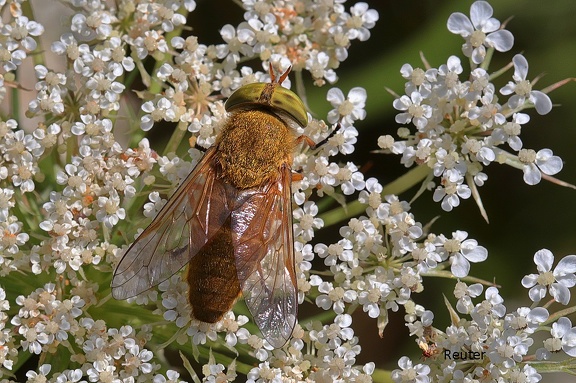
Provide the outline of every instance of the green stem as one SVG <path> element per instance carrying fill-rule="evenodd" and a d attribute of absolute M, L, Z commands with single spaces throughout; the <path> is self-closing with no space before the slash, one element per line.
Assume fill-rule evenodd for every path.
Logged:
<path fill-rule="evenodd" d="M 485 58 L 480 67 L 481 68 L 487 71 L 492 58 L 494 52 L 494 48 L 490 48 L 488 49 L 487 49 Z"/>
<path fill-rule="evenodd" d="M 170 139 L 164 150 L 164 155 L 171 153 L 176 153 L 179 146 L 182 141 L 187 130 L 187 123 L 180 121 L 177 126 Z"/>
<path fill-rule="evenodd" d="M 554 313 L 549 316 L 548 320 L 541 324 L 543 325 L 547 325 L 556 321 L 561 317 L 566 316 L 568 316 L 575 313 L 576 311 L 576 306 L 572 306 L 572 307 L 567 308 Z"/>
<path fill-rule="evenodd" d="M 458 278 L 453 275 L 450 271 L 446 270 L 433 270 L 421 273 L 422 276 L 431 277 L 439 277 L 448 279 L 457 280 L 473 283 L 481 283 L 482 285 L 500 287 L 500 286 L 492 282 L 475 277 L 469 276 L 462 278 Z"/>

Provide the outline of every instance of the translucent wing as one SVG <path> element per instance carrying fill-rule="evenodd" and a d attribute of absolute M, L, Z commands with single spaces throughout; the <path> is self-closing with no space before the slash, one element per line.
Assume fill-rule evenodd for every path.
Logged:
<path fill-rule="evenodd" d="M 111 285 L 113 298 L 124 299 L 137 295 L 167 279 L 188 263 L 218 230 L 230 215 L 227 199 L 234 198 L 236 191 L 216 178 L 214 163 L 215 148 L 211 148 L 151 223 L 128 249 L 116 268 Z"/>
<path fill-rule="evenodd" d="M 297 284 L 295 276 L 290 186 L 291 182 L 290 168 L 286 164 L 281 171 L 278 178 L 260 188 L 243 192 L 243 204 L 232 212 L 232 228 L 238 278 L 245 301 L 259 329 L 272 346 L 278 348 L 284 345 L 292 333 L 297 318 Z"/>

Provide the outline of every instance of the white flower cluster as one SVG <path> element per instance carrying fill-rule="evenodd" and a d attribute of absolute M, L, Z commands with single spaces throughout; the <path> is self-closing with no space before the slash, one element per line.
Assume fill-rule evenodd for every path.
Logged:
<path fill-rule="evenodd" d="M 487 259 L 487 250 L 472 239 L 467 239 L 468 233 L 461 231 L 454 232 L 451 238 L 424 232 L 423 225 L 415 219 L 407 202 L 400 201 L 396 196 L 387 196 L 383 202 L 381 194 L 382 186 L 373 178 L 366 180 L 366 188 L 360 192 L 359 200 L 367 205 L 366 216 L 351 219 L 348 224 L 340 229 L 341 238 L 338 242 L 328 245 L 320 243 L 314 246 L 314 251 L 329 269 L 333 281 L 327 281 L 322 278 L 322 274 L 311 272 L 310 285 L 317 286 L 319 293 L 315 301 L 318 307 L 341 314 L 345 312 L 346 305 L 359 304 L 370 317 L 378 318 L 380 333 L 387 322 L 388 310 L 397 311 L 400 306 L 413 305 L 412 294 L 423 291 L 422 274 L 450 265 L 452 275 L 461 278 L 468 276 L 471 263 L 481 262 Z"/>
<path fill-rule="evenodd" d="M 144 216 L 155 216 L 173 187 L 184 179 L 201 157 L 199 149 L 189 149 L 187 160 L 174 154 L 176 147 L 159 156 L 143 136 L 158 121 L 178 122 L 179 142 L 187 130 L 192 136 L 189 143 L 207 147 L 213 144 L 226 116 L 221 100 L 246 83 L 270 81 L 268 74 L 238 64 L 251 59 L 272 62 L 282 71 L 291 66 L 299 82 L 303 71 L 308 71 L 317 85 L 337 81 L 335 70 L 347 57 L 351 41 L 368 39 L 379 14 L 362 1 L 346 8 L 343 2 L 243 1 L 245 19 L 236 27 L 228 24 L 219 29 L 224 43 L 206 46 L 195 36 L 165 38 L 185 26 L 185 13 L 195 10 L 194 0 L 111 3 L 98 1 L 72 0 L 66 2 L 73 11 L 68 30 L 47 48 L 67 62 L 66 70 L 53 70 L 40 58 L 34 67 L 34 96 L 28 106 L 27 117 L 45 121 L 26 133 L 13 118 L 0 123 L 0 275 L 23 289 L 18 296 L 8 296 L 0 288 L 0 377 L 13 368 L 20 353 L 41 354 L 41 360 L 64 351 L 70 358 L 69 368 L 59 370 L 48 362 L 25 374 L 30 382 L 99 381 L 105 382 L 178 381 L 178 375 L 170 371 L 159 376 L 157 358 L 143 346 L 156 334 L 152 328 L 112 327 L 114 310 L 101 310 L 111 271 L 134 229 L 128 226 L 148 193 Z M 157 304 L 154 313 L 177 330 L 172 340 L 195 349 L 218 342 L 219 335 L 229 348 L 249 352 L 263 367 L 250 370 L 250 379 L 262 381 L 277 373 L 299 380 L 316 378 L 369 381 L 374 365 L 354 366 L 360 348 L 351 328 L 351 316 L 341 313 L 331 326 L 317 322 L 298 333 L 284 351 L 274 350 L 266 341 L 246 330 L 247 317 L 228 312 L 218 324 L 210 325 L 193 320 L 187 301 L 187 285 L 176 275 L 155 289 L 130 300 L 135 312 L 149 312 L 149 303 Z M 365 117 L 365 90 L 354 87 L 347 96 L 335 87 L 327 95 L 334 108 L 326 120 L 338 128 L 321 148 L 304 148 L 295 158 L 294 167 L 303 177 L 294 185 L 296 246 L 298 251 L 300 302 L 312 286 L 308 282 L 314 232 L 323 226 L 316 204 L 308 199 L 312 194 L 333 196 L 343 202 L 340 194 L 349 195 L 365 188 L 364 178 L 355 164 L 335 162 L 333 156 L 353 153 L 358 133 L 353 123 Z M 16 69 L 38 45 L 36 38 L 45 31 L 43 26 L 27 18 L 28 4 L 15 0 L 9 2 L 10 16 L 0 24 L 0 59 L 5 72 L 1 78 L 3 97 Z M 124 116 L 133 116 L 131 87 L 136 68 L 147 90 L 137 92 L 142 101 L 139 131 L 128 148 L 120 144 L 119 129 L 126 127 Z M 324 121 L 315 119 L 299 132 L 320 143 L 332 131 Z M 234 368 L 210 361 L 204 368 L 205 379 L 235 379 Z M 17 272 L 35 276 L 19 285 Z M 148 74 L 143 60 L 158 62 Z M 31 227 L 40 229 L 31 240 Z M 25 197 L 34 191 L 36 199 Z"/>
<path fill-rule="evenodd" d="M 16 203 L 16 194 L 22 195 L 26 194 L 30 195 L 35 189 L 34 177 L 39 177 L 41 173 L 38 162 L 47 147 L 53 146 L 51 136 L 58 133 L 54 127 L 47 128 L 41 126 L 32 134 L 27 134 L 22 130 L 18 128 L 18 123 L 12 119 L 5 121 L 0 121 L 0 180 L 4 182 L 0 190 L 0 275 L 4 276 L 13 271 L 17 270 L 28 262 L 23 257 L 22 247 L 26 245 L 29 240 L 29 234 L 22 230 L 24 225 L 20 218 L 22 213 L 29 213 L 25 207 Z"/>
<path fill-rule="evenodd" d="M 475 304 L 473 300 L 481 295 L 484 287 L 478 283 L 470 285 L 458 281 L 453 294 L 457 299 L 456 309 L 451 311 L 452 324 L 442 331 L 432 326 L 433 314 L 419 305 L 406 315 L 407 326 L 428 359 L 425 364 L 414 365 L 407 357 L 400 358 L 399 369 L 392 372 L 394 382 L 470 381 L 479 380 L 495 382 L 538 382 L 543 378 L 532 365 L 525 363 L 525 359 L 534 348 L 536 357 L 540 360 L 550 359 L 553 353 L 563 352 L 570 357 L 576 357 L 576 329 L 567 317 L 554 318 L 551 328 L 547 327 L 550 337 L 544 340 L 534 335 L 545 325 L 549 326 L 552 321 L 546 304 L 541 306 L 521 307 L 507 313 L 504 301 L 496 287 L 488 287 L 484 293 L 484 299 Z M 548 289 L 558 303 L 567 305 L 571 296 L 568 289 L 576 285 L 576 255 L 570 255 L 563 258 L 552 272 L 551 268 L 554 258 L 550 250 L 542 249 L 535 254 L 534 260 L 540 273 L 527 276 L 521 281 L 526 288 L 531 287 L 529 295 L 536 305 L 544 298 Z M 458 361 L 468 362 L 464 370 Z M 468 319 L 459 316 L 466 315 Z"/>
<path fill-rule="evenodd" d="M 282 381 L 286 380 L 298 382 L 358 382 L 363 383 L 372 381 L 370 376 L 374 369 L 374 363 L 368 363 L 362 367 L 355 366 L 356 358 L 360 351 L 358 340 L 350 326 L 352 322 L 351 316 L 347 314 L 337 315 L 332 324 L 324 325 L 318 321 L 310 322 L 304 330 L 298 326 L 285 350 L 275 350 L 271 357 L 262 360 L 260 364 L 249 372 L 247 382 L 253 383 Z"/>
<path fill-rule="evenodd" d="M 12 72 L 16 70 L 28 56 L 32 51 L 36 50 L 38 44 L 34 37 L 38 37 L 44 33 L 44 27 L 35 21 L 30 19 L 22 14 L 19 3 L 14 3 L 11 8 L 12 17 L 11 22 L 5 23 L 0 21 L 0 63 L 5 72 Z M 1 92 L 3 97 L 5 92 Z M 2 6 L 6 5 L 3 2 Z"/>
<path fill-rule="evenodd" d="M 99 264 L 105 253 L 114 254 L 116 248 L 100 238 L 99 231 L 100 223 L 110 230 L 127 216 L 120 197 L 134 197 L 135 193 L 134 180 L 142 171 L 150 169 L 156 161 L 156 155 L 150 148 L 147 139 L 141 141 L 138 148 L 125 150 L 115 141 L 111 131 L 111 121 L 107 119 L 98 120 L 84 115 L 79 122 L 71 127 L 73 134 L 81 137 L 79 153 L 55 175 L 56 181 L 63 188 L 61 192 L 52 191 L 49 195 L 49 201 L 42 206 L 46 213 L 39 225 L 50 237 L 34 248 L 31 255 L 32 271 L 37 274 L 53 268 L 61 274 L 70 269 L 77 271 L 84 264 Z"/>
<path fill-rule="evenodd" d="M 405 64 L 400 71 L 405 79 L 405 94 L 394 101 L 394 107 L 401 112 L 395 118 L 399 124 L 413 124 L 417 131 L 413 132 L 407 127 L 401 127 L 397 132 L 401 139 L 396 141 L 390 136 L 380 136 L 379 145 L 382 149 L 402 156 L 401 162 L 407 167 L 417 164 L 429 167 L 432 174 L 439 179 L 433 194 L 434 201 L 439 202 L 445 211 L 449 211 L 460 204 L 460 200 L 474 195 L 478 206 L 483 209 L 477 190 L 488 178 L 484 168 L 494 162 L 508 164 L 522 170 L 526 184 L 534 185 L 540 182 L 542 175 L 554 175 L 562 169 L 562 160 L 549 149 L 534 150 L 524 148 L 520 137 L 522 126 L 529 122 L 530 118 L 523 110 L 533 108 L 540 114 L 547 114 L 552 109 L 552 102 L 546 94 L 533 88 L 534 84 L 528 78 L 528 63 L 524 56 L 518 54 L 513 57 L 514 72 L 512 80 L 498 91 L 492 81 L 494 74 L 487 71 L 488 61 L 493 51 L 505 52 L 513 47 L 513 35 L 500 27 L 500 22 L 492 16 L 492 8 L 486 1 L 476 1 L 471 5 L 470 18 L 460 13 L 453 13 L 448 20 L 448 29 L 453 33 L 461 35 L 467 41 L 463 46 L 463 53 L 470 58 L 471 70 L 470 74 L 464 74 L 460 59 L 452 55 L 446 63 L 437 68 L 414 68 L 409 64 Z M 498 94 L 509 97 L 503 100 Z"/>
<path fill-rule="evenodd" d="M 68 382 L 119 382 L 114 376 L 122 376 L 125 381 L 133 380 L 141 374 L 154 374 L 154 382 L 167 381 L 162 374 L 156 373 L 159 366 L 150 362 L 154 354 L 142 346 L 150 339 L 150 328 L 137 332 L 130 326 L 124 326 L 118 329 L 108 327 L 104 320 L 95 320 L 85 316 L 84 310 L 86 302 L 77 295 L 72 295 L 70 299 L 58 300 L 59 292 L 54 284 L 49 283 L 27 295 L 19 295 L 15 301 L 20 308 L 10 321 L 17 331 L 18 336 L 2 326 L 10 319 L 6 313 L 10 308 L 4 289 L 0 289 L 0 318 L 2 324 L 0 342 L 0 365 L 10 370 L 18 353 L 27 351 L 33 354 L 52 353 L 60 347 L 59 358 L 68 358 L 80 367 L 72 370 L 56 371 L 49 377 L 52 367 L 49 363 L 39 366 L 38 371 L 27 371 L 26 376 L 29 383 L 49 382 L 53 383 Z M 170 381 L 177 382 L 177 373 L 168 371 L 167 375 L 172 377 Z M 68 353 L 66 357 L 62 352 Z"/>
<path fill-rule="evenodd" d="M 224 26 L 220 33 L 227 44 L 218 47 L 217 55 L 225 60 L 225 68 L 234 69 L 243 56 L 251 56 L 255 54 L 263 61 L 282 59 L 293 66 L 295 71 L 308 70 L 319 86 L 326 81 L 333 83 L 337 78 L 334 69 L 347 58 L 350 41 L 357 39 L 364 42 L 371 36 L 369 31 L 375 24 L 379 17 L 377 12 L 368 8 L 368 4 L 361 2 L 354 4 L 347 13 L 342 1 L 330 3 L 307 0 L 300 2 L 277 0 L 256 1 L 252 0 L 242 0 L 246 10 L 245 21 L 236 28 L 230 25 Z"/>
<path fill-rule="evenodd" d="M 337 80 L 335 69 L 347 58 L 350 42 L 367 40 L 379 14 L 362 1 L 346 8 L 343 1 L 243 0 L 244 20 L 237 26 L 221 26 L 222 44 L 204 45 L 198 36 L 171 36 L 186 29 L 186 14 L 197 7 L 193 0 L 133 1 L 67 0 L 72 13 L 69 29 L 49 48 L 67 63 L 65 71 L 50 70 L 39 51 L 34 71 L 37 80 L 26 116 L 43 121 L 29 126 L 10 118 L 0 124 L 0 381 L 8 383 L 25 358 L 38 355 L 38 367 L 25 373 L 28 383 L 93 382 L 182 382 L 161 352 L 166 345 L 203 359 L 202 375 L 205 382 L 235 381 L 241 371 L 249 382 L 371 382 L 375 363 L 356 364 L 361 348 L 353 330 L 350 312 L 359 307 L 377 322 L 381 333 L 388 320 L 388 310 L 405 309 L 408 327 L 432 361 L 442 352 L 486 352 L 491 362 L 472 371 L 474 378 L 511 376 L 536 381 L 539 374 L 522 360 L 532 343 L 531 334 L 550 317 L 545 307 L 523 308 L 508 314 L 496 287 L 487 288 L 484 301 L 473 304 L 484 288 L 458 282 L 455 292 L 457 312 L 471 319 L 457 319 L 444 333 L 432 327 L 433 315 L 413 301 L 413 294 L 423 291 L 423 275 L 439 272 L 466 279 L 472 263 L 485 261 L 488 251 L 460 229 L 448 236 L 432 233 L 410 212 L 410 205 L 394 196 L 382 196 L 383 186 L 374 178 L 366 179 L 354 163 L 335 160 L 354 151 L 358 133 L 355 123 L 365 118 L 366 92 L 357 86 L 346 93 L 335 87 L 326 92 L 332 108 L 324 120 L 310 118 L 310 124 L 297 132 L 323 145 L 298 147 L 292 168 L 301 175 L 292 187 L 298 302 L 310 301 L 333 314 L 333 320 L 310 320 L 297 325 L 288 344 L 277 350 L 253 331 L 248 317 L 230 311 L 215 325 L 194 320 L 188 302 L 188 287 L 178 273 L 151 290 L 122 303 L 109 298 L 111 273 L 134 234 L 157 214 L 176 185 L 186 177 L 202 155 L 199 149 L 182 150 L 188 134 L 190 146 L 210 147 L 214 143 L 226 118 L 222 99 L 246 83 L 270 81 L 268 74 L 239 64 L 252 59 L 274 64 L 280 71 L 291 66 L 300 89 L 303 71 L 309 72 L 317 86 Z M 418 133 L 400 128 L 401 142 L 383 136 L 380 147 L 402 155 L 403 164 L 426 164 L 441 181 L 433 197 L 448 211 L 487 179 L 482 168 L 497 160 L 522 167 L 529 185 L 560 170 L 562 162 L 547 149 L 536 152 L 522 148 L 519 128 L 530 119 L 522 110 L 533 105 L 540 114 L 548 113 L 552 104 L 544 93 L 532 89 L 523 55 L 514 56 L 514 79 L 499 91 L 509 99 L 501 104 L 487 71 L 481 66 L 494 50 L 505 51 L 512 48 L 512 33 L 501 29 L 486 1 L 473 4 L 470 18 L 458 13 L 449 18 L 449 30 L 465 37 L 464 52 L 475 66 L 469 79 L 461 82 L 462 66 L 455 56 L 438 69 L 403 68 L 407 94 L 394 101 L 400 124 L 414 123 Z M 20 0 L 0 0 L 0 7 L 10 7 L 0 22 L 0 97 L 4 97 L 16 70 L 38 45 L 35 39 L 45 28 L 23 15 L 35 6 Z M 540 274 L 526 276 L 523 283 L 536 303 L 548 294 L 565 305 L 576 281 L 573 255 L 565 258 L 553 270 L 551 254 L 543 249 L 535 258 Z M 328 196 L 343 205 L 356 192 L 364 214 L 348 221 L 333 244 L 313 243 L 316 231 L 324 227 L 317 198 Z M 415 365 L 404 357 L 393 376 L 396 381 L 425 381 L 437 377 L 465 381 L 457 363 L 443 362 L 435 366 Z M 550 337 L 536 353 L 543 360 L 560 351 L 576 356 L 576 331 L 564 316 L 551 325 Z M 145 136 L 159 121 L 178 125 L 163 154 L 157 154 Z M 121 135 L 135 123 L 140 126 L 126 145 Z M 327 270 L 313 270 L 312 261 L 318 256 Z M 136 74 L 146 89 L 132 92 Z M 513 155 L 500 148 L 504 143 L 519 154 Z"/>

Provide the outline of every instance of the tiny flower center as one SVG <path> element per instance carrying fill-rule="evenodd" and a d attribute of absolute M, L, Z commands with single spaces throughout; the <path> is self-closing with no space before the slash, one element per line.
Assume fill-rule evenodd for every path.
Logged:
<path fill-rule="evenodd" d="M 111 86 L 111 81 L 107 79 L 103 78 L 101 78 L 97 83 L 97 87 L 95 88 L 99 91 L 104 92 L 109 91 Z"/>
<path fill-rule="evenodd" d="M 376 288 L 371 288 L 373 289 L 370 289 L 367 297 L 370 302 L 375 303 L 379 302 L 380 298 L 381 298 L 381 294 L 380 290 Z"/>
<path fill-rule="evenodd" d="M 548 286 L 552 284 L 555 280 L 553 273 L 550 271 L 542 273 L 538 276 L 537 281 L 539 285 Z"/>
<path fill-rule="evenodd" d="M 91 28 L 96 29 L 100 27 L 102 23 L 102 21 L 100 17 L 96 15 L 91 15 L 86 18 L 86 25 L 90 27 Z"/>
<path fill-rule="evenodd" d="M 516 94 L 523 96 L 528 96 L 532 90 L 531 84 L 529 80 L 522 80 L 516 84 L 515 90 Z"/>
<path fill-rule="evenodd" d="M 81 176 L 70 176 L 68 180 L 68 185 L 74 188 L 76 188 L 80 187 L 81 184 L 82 186 L 83 180 Z"/>
<path fill-rule="evenodd" d="M 153 52 L 157 50 L 158 48 L 158 44 L 154 36 L 148 35 L 147 35 L 144 40 L 144 45 L 149 52 Z"/>
<path fill-rule="evenodd" d="M 11 52 L 6 49 L 0 49 L 0 61 L 9 61 L 12 57 Z"/>
<path fill-rule="evenodd" d="M 418 86 L 422 85 L 425 81 L 426 80 L 425 75 L 425 71 L 420 68 L 415 68 L 412 73 L 411 75 L 411 79 L 414 84 L 414 85 Z"/>
<path fill-rule="evenodd" d="M 530 149 L 523 149 L 518 153 L 518 157 L 521 162 L 527 164 L 534 163 L 536 159 L 536 153 L 534 150 Z"/>
<path fill-rule="evenodd" d="M 517 329 L 524 329 L 527 327 L 528 323 L 526 319 L 526 318 L 521 317 L 517 317 L 511 321 L 511 324 L 512 328 Z"/>
<path fill-rule="evenodd" d="M 27 166 L 22 166 L 18 167 L 18 174 L 23 180 L 27 180 L 31 178 L 32 177 L 32 173 L 28 168 Z"/>
<path fill-rule="evenodd" d="M 486 34 L 480 30 L 476 30 L 471 34 L 470 38 L 470 42 L 474 48 L 476 48 L 484 44 L 486 38 Z"/>
<path fill-rule="evenodd" d="M 300 227 L 301 225 L 302 229 L 307 230 L 311 229 L 313 224 L 313 217 L 310 215 L 304 215 L 300 221 Z"/>
<path fill-rule="evenodd" d="M 521 125 L 511 122 L 509 122 L 505 124 L 503 128 L 506 133 L 511 136 L 518 136 L 521 132 Z"/>
<path fill-rule="evenodd" d="M 52 86 L 56 85 L 60 83 L 60 80 L 57 74 L 52 72 L 48 72 L 46 76 L 46 81 L 48 85 L 52 85 Z"/>
<path fill-rule="evenodd" d="M 544 345 L 547 350 L 551 352 L 557 352 L 561 350 L 562 346 L 562 340 L 558 338 L 549 338 L 544 341 Z"/>
<path fill-rule="evenodd" d="M 466 296 L 467 294 L 467 286 L 465 283 L 461 282 L 457 282 L 457 283 L 454 290 L 454 296 L 458 299 L 460 299 Z"/>
<path fill-rule="evenodd" d="M 471 153 L 475 154 L 479 152 L 482 147 L 481 143 L 477 140 L 473 139 L 469 139 L 464 145 Z"/>
<path fill-rule="evenodd" d="M 424 109 L 419 105 L 412 104 L 408 109 L 408 113 L 417 118 L 422 117 L 424 114 Z"/>
<path fill-rule="evenodd" d="M 403 212 L 404 210 L 404 209 L 401 202 L 399 201 L 392 201 L 394 202 L 390 203 L 390 213 L 393 215 L 399 214 Z"/>
<path fill-rule="evenodd" d="M 450 183 L 445 185 L 445 191 L 447 195 L 453 195 L 457 193 L 457 185 L 453 183 Z"/>
<path fill-rule="evenodd" d="M 78 46 L 74 45 L 71 45 L 67 46 L 66 51 L 67 55 L 69 59 L 74 60 L 78 58 L 79 56 L 79 51 Z"/>
<path fill-rule="evenodd" d="M 346 22 L 346 26 L 352 29 L 357 29 L 362 27 L 363 23 L 363 21 L 361 17 L 359 16 L 351 16 Z"/>
<path fill-rule="evenodd" d="M 452 88 L 459 84 L 458 74 L 454 72 L 451 72 L 447 74 L 445 79 L 445 83 L 448 88 Z"/>
<path fill-rule="evenodd" d="M 15 39 L 16 40 L 22 40 L 26 37 L 28 36 L 28 31 L 26 27 L 24 26 L 18 26 L 14 27 L 11 33 L 11 37 Z"/>
<path fill-rule="evenodd" d="M 12 233 L 9 231 L 5 230 L 2 239 L 2 243 L 4 247 L 9 247 L 15 245 L 17 240 L 16 235 Z"/>
<path fill-rule="evenodd" d="M 19 141 L 14 143 L 13 148 L 12 150 L 16 153 L 22 154 L 25 150 L 26 149 L 24 144 L 21 142 Z"/>
<path fill-rule="evenodd" d="M 344 296 L 344 289 L 340 287 L 337 287 L 330 291 L 328 295 L 331 300 L 335 302 L 341 300 Z"/>
<path fill-rule="evenodd" d="M 115 214 L 118 210 L 118 206 L 113 202 L 114 201 L 108 200 L 105 205 L 105 209 L 108 214 Z"/>
<path fill-rule="evenodd" d="M 455 239 L 450 239 L 446 241 L 445 240 L 444 247 L 448 252 L 452 253 L 460 251 L 461 247 L 461 243 L 459 240 Z"/>
<path fill-rule="evenodd" d="M 345 100 L 338 108 L 338 113 L 342 116 L 346 116 L 351 114 L 354 108 L 354 105 L 349 100 Z"/>
<path fill-rule="evenodd" d="M 380 204 L 382 200 L 381 201 L 381 196 L 379 193 L 373 192 L 369 195 L 368 202 L 368 203 L 372 208 L 376 209 Z"/>
<path fill-rule="evenodd" d="M 88 135 L 98 135 L 100 132 L 99 126 L 93 123 L 89 123 L 85 125 L 85 130 Z"/>

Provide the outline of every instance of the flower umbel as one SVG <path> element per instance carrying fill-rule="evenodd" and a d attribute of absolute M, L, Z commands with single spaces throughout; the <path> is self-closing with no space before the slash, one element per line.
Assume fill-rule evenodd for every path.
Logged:
<path fill-rule="evenodd" d="M 505 299 L 506 287 L 475 277 L 476 264 L 494 259 L 467 221 L 443 235 L 423 216 L 416 198 L 428 190 L 446 213 L 473 198 L 487 218 L 479 191 L 488 178 L 488 167 L 495 163 L 511 165 L 529 186 L 550 179 L 563 168 L 563 160 L 549 148 L 531 149 L 524 134 L 533 114 L 546 115 L 554 105 L 547 94 L 572 79 L 539 89 L 540 77 L 528 74 L 530 54 L 511 53 L 504 68 L 490 68 L 492 56 L 513 50 L 514 37 L 487 1 L 472 2 L 469 16 L 457 12 L 448 17 L 447 30 L 462 37 L 465 62 L 451 54 L 440 66 L 401 64 L 404 89 L 388 107 L 397 109 L 397 139 L 386 133 L 377 140 L 382 152 L 397 154 L 401 165 L 417 167 L 395 180 L 364 176 L 369 163 L 358 164 L 352 154 L 371 151 L 369 146 L 357 147 L 374 107 L 384 109 L 381 95 L 360 86 L 365 59 L 355 61 L 361 70 L 342 71 L 353 46 L 370 38 L 381 15 L 366 2 L 307 0 L 236 0 L 225 5 L 240 8 L 223 22 L 193 0 L 149 1 L 50 1 L 0 0 L 0 98 L 3 102 L 0 123 L 0 383 L 127 382 L 372 382 L 389 375 L 395 382 L 539 382 L 544 371 L 573 370 L 576 345 L 571 290 L 576 284 L 576 255 L 569 255 L 555 262 L 552 252 L 543 248 L 534 255 L 537 272 L 521 279 L 532 305 L 515 307 Z M 267 114 L 290 133 L 281 173 L 286 181 L 253 228 L 236 218 L 250 216 L 255 200 L 267 197 L 258 186 L 237 187 L 222 181 L 223 156 L 211 162 L 213 173 L 199 173 L 197 188 L 180 187 L 220 143 L 232 115 L 245 110 Z M 189 259 L 212 244 L 221 245 L 209 260 L 224 290 L 236 282 L 227 307 L 214 323 L 201 322 L 192 302 L 194 275 Z M 384 372 L 380 353 L 366 348 L 362 316 L 375 322 L 372 335 L 389 336 L 390 312 L 400 312 L 422 358 L 400 357 L 396 371 Z M 144 281 L 132 294 L 122 295 L 123 284 L 111 287 L 111 281 L 126 271 L 120 262 L 135 242 L 147 250 L 149 258 L 135 257 L 130 266 L 144 271 Z M 448 310 L 448 322 L 420 303 L 432 276 L 454 281 L 453 296 L 436 297 Z M 226 102 L 238 90 L 275 82 L 275 90 L 246 95 L 250 103 L 231 110 Z M 243 147 L 256 151 L 255 121 L 247 121 Z M 290 323 L 284 338 L 277 340 L 264 330 Z M 420 181 L 423 185 L 411 201 L 400 195 Z M 206 300 L 219 303 L 222 296 L 203 285 Z M 211 201 L 203 200 L 212 184 L 208 174 L 218 181 Z M 222 254 L 231 255 L 230 272 L 222 273 Z M 197 219 L 220 209 L 226 213 L 212 221 Z M 161 231 L 162 242 L 147 241 L 151 234 Z M 384 55 L 386 47 L 379 47 L 366 56 Z M 275 256 L 294 246 L 293 257 Z M 294 96 L 276 98 L 278 93 L 290 89 Z M 42 17 L 53 7 L 60 17 Z M 168 215 L 177 200 L 180 215 Z M 238 258 L 242 245 L 254 251 Z M 251 167 L 250 154 L 238 174 Z M 353 79 L 344 86 L 336 83 L 343 76 Z M 194 220 L 198 231 L 185 231 Z M 265 170 L 276 175 L 278 166 Z"/>

